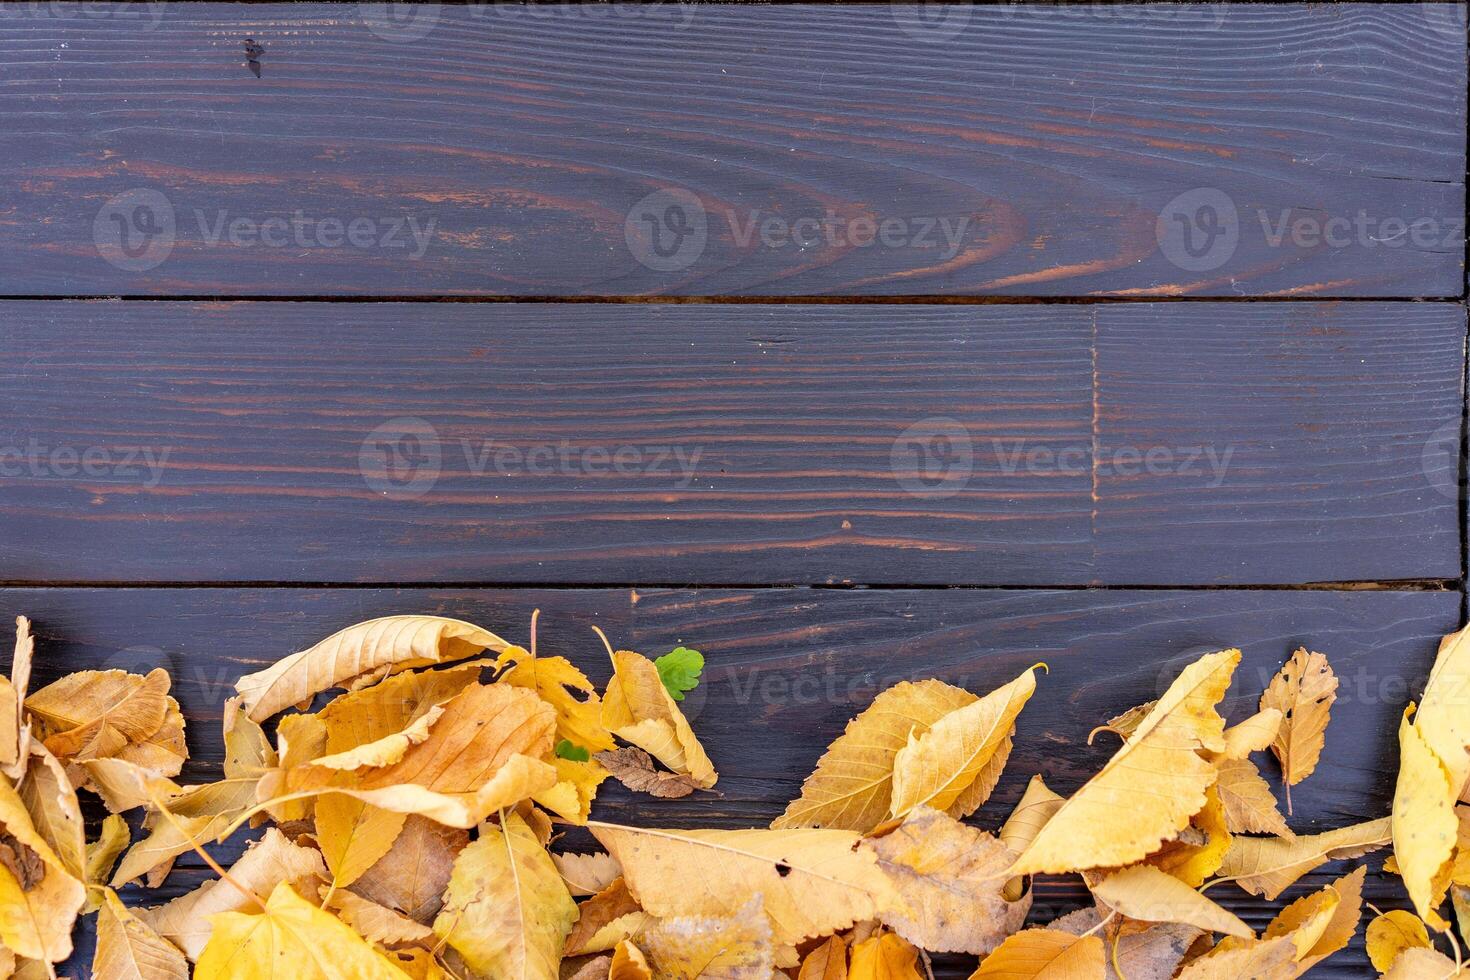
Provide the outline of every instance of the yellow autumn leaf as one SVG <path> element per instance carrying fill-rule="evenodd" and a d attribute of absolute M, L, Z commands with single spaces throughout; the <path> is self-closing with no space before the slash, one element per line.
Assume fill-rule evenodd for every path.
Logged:
<path fill-rule="evenodd" d="M 614 951 L 607 980 L 651 980 L 652 972 L 647 960 L 643 953 L 629 941 L 622 941 Z"/>
<path fill-rule="evenodd" d="M 1000 841 L 1014 853 L 1019 855 L 1026 850 L 1039 832 L 1065 801 L 1047 787 L 1041 775 L 1032 777 L 1022 797 L 1003 825 L 999 833 Z M 1025 877 L 1017 876 L 1007 882 L 1003 891 L 1004 898 L 1014 902 L 1021 897 L 1025 890 Z"/>
<path fill-rule="evenodd" d="M 97 840 L 86 845 L 83 880 L 89 887 L 89 896 L 86 911 L 94 911 L 97 907 L 95 898 L 96 890 L 105 883 L 117 859 L 131 842 L 130 830 L 124 818 L 117 814 L 111 814 L 103 820 Z"/>
<path fill-rule="evenodd" d="M 1286 837 L 1294 836 L 1279 809 L 1275 796 L 1254 763 L 1247 759 L 1227 759 L 1217 761 L 1219 775 L 1215 787 L 1223 808 L 1226 826 L 1231 833 L 1260 833 Z"/>
<path fill-rule="evenodd" d="M 549 856 L 527 824 L 516 813 L 503 813 L 501 826 L 483 826 L 480 837 L 458 854 L 445 896 L 444 906 L 434 921 L 434 932 L 460 955 L 467 967 L 476 974 L 532 980 L 557 980 L 563 947 L 579 912 Z"/>
<path fill-rule="evenodd" d="M 1067 800 L 1043 827 L 1013 868 L 1015 874 L 1055 873 L 1092 868 L 1124 866 L 1139 861 L 1182 830 L 1206 804 L 1207 791 L 1217 775 L 1213 766 L 1199 755 L 1203 751 L 1217 752 L 1223 749 L 1224 722 L 1216 710 L 1241 656 L 1237 649 L 1204 656 L 1180 675 L 1103 769 Z"/>
<path fill-rule="evenodd" d="M 622 941 L 630 938 L 641 930 L 648 919 L 619 876 L 614 882 L 580 904 L 578 918 L 566 940 L 564 952 L 565 956 L 575 956 L 612 950 Z"/>
<path fill-rule="evenodd" d="M 1009 751 L 1016 718 L 1035 690 L 1035 666 L 1008 684 L 966 706 L 941 717 L 925 732 L 910 735 L 907 744 L 895 754 L 893 765 L 891 816 L 899 820 L 923 805 L 962 819 L 983 804 L 997 781 Z"/>
<path fill-rule="evenodd" d="M 892 933 L 883 933 L 857 943 L 853 946 L 848 973 L 849 980 L 923 980 L 924 975 L 918 968 L 918 951 L 911 945 Z"/>
<path fill-rule="evenodd" d="M 595 894 L 610 886 L 614 881 L 622 876 L 621 868 L 613 857 L 603 851 L 591 854 L 557 853 L 552 855 L 553 861 L 572 895 L 580 897 Z"/>
<path fill-rule="evenodd" d="M 926 806 L 913 811 L 898 828 L 864 843 L 877 855 L 879 866 L 891 882 L 896 896 L 879 917 L 903 938 L 929 951 L 986 953 L 1023 925 L 1031 900 L 1008 901 L 1002 896 L 1006 872 L 1016 856 L 999 840 Z"/>
<path fill-rule="evenodd" d="M 793 946 L 807 938 L 825 936 L 872 918 L 891 905 L 894 890 L 870 849 L 860 848 L 858 834 L 835 830 L 670 830 L 619 826 L 593 821 L 587 827 L 621 866 L 628 887 L 645 911 L 656 917 L 695 916 L 715 919 L 761 895 L 773 928 L 773 941 L 779 946 Z"/>
<path fill-rule="evenodd" d="M 771 980 L 775 965 L 770 923 L 762 912 L 759 898 L 754 898 L 728 917 L 674 917 L 655 920 L 645 928 L 636 940 L 639 949 L 645 954 L 654 976 L 662 980 Z"/>
<path fill-rule="evenodd" d="M 1223 804 L 1214 785 L 1207 790 L 1205 806 L 1191 818 L 1188 830 L 1193 832 L 1167 842 L 1157 851 L 1146 858 L 1145 862 L 1179 879 L 1191 888 L 1196 888 L 1218 871 L 1233 840 L 1227 826 Z"/>
<path fill-rule="evenodd" d="M 1290 787 L 1299 783 L 1314 771 L 1323 749 L 1326 729 L 1339 682 L 1324 655 L 1299 648 L 1272 679 L 1259 701 L 1261 709 L 1278 709 L 1283 716 L 1279 731 L 1270 748 L 1281 764 L 1289 814 L 1291 810 Z"/>
<path fill-rule="evenodd" d="M 340 980 L 346 976 L 358 980 L 408 980 L 408 975 L 338 919 L 304 900 L 284 881 L 272 890 L 263 910 L 219 912 L 212 916 L 212 933 L 196 965 L 194 980 Z"/>
<path fill-rule="evenodd" d="M 1424 922 L 1411 912 L 1401 910 L 1392 910 L 1375 917 L 1369 924 L 1366 931 L 1366 949 L 1372 965 L 1381 973 L 1387 973 L 1403 951 L 1412 948 L 1433 949 L 1432 944 Z"/>
<path fill-rule="evenodd" d="M 179 949 L 161 937 L 135 914 L 126 908 L 111 889 L 105 889 L 96 927 L 96 944 L 92 966 L 92 980 L 188 980 L 189 970 L 186 958 Z"/>
<path fill-rule="evenodd" d="M 1438 649 L 1436 659 L 1422 696 L 1415 721 L 1426 742 L 1444 763 L 1457 797 L 1463 793 L 1470 776 L 1470 711 L 1465 710 L 1470 703 L 1470 624 L 1462 629 L 1443 638 Z"/>
<path fill-rule="evenodd" d="M 1244 921 L 1175 877 L 1148 865 L 1137 865 L 1112 874 L 1092 886 L 1092 892 L 1098 900 L 1130 919 L 1149 922 L 1170 922 L 1188 924 L 1206 931 L 1241 937 L 1253 937 L 1254 933 Z"/>
<path fill-rule="evenodd" d="M 14 780 L 20 779 L 29 755 L 28 749 L 32 736 L 31 728 L 25 716 L 24 703 L 27 697 L 34 647 L 29 620 L 23 616 L 16 616 L 16 632 L 10 678 L 0 678 L 0 771 Z"/>
<path fill-rule="evenodd" d="M 6 779 L 0 777 L 0 830 L 6 837 L 5 846 L 13 857 L 13 861 L 0 860 L 0 942 L 17 955 L 49 963 L 65 959 L 72 951 L 72 927 L 85 899 L 85 888 L 82 882 L 70 874 L 61 860 L 35 828 L 21 798 Z"/>
<path fill-rule="evenodd" d="M 407 615 L 385 617 L 353 625 L 260 671 L 243 676 L 234 684 L 239 697 L 231 702 L 224 721 L 228 727 L 232 710 L 242 710 L 253 720 L 262 721 L 293 705 L 310 700 L 318 693 L 338 687 L 351 686 L 358 679 L 382 677 L 408 669 L 462 660 L 489 650 L 498 653 L 510 646 L 505 640 L 471 623 L 435 616 Z"/>
<path fill-rule="evenodd" d="M 602 706 L 602 724 L 614 735 L 646 751 L 671 770 L 688 775 L 702 788 L 714 787 L 718 778 L 716 771 L 681 711 L 666 689 L 654 663 L 640 654 L 630 651 L 616 651 L 612 656 L 614 675 L 608 684 Z"/>
<path fill-rule="evenodd" d="M 1028 929 L 1011 936 L 982 961 L 969 980 L 1098 980 L 1105 976 L 1106 964 L 1104 943 L 1096 935 L 1080 937 L 1049 929 Z"/>
<path fill-rule="evenodd" d="M 839 936 L 832 936 L 808 953 L 802 963 L 796 980 L 847 980 L 848 951 L 846 943 Z"/>
<path fill-rule="evenodd" d="M 167 696 L 171 680 L 165 669 L 157 668 L 144 677 L 120 670 L 86 671 L 69 674 L 30 695 L 24 706 L 40 724 L 42 737 L 47 748 L 59 758 L 82 760 L 114 756 L 129 744 L 145 740 L 163 725 L 168 709 Z"/>
<path fill-rule="evenodd" d="M 1078 936 L 1097 934 L 1103 939 L 1108 958 L 1106 980 L 1164 980 L 1173 976 L 1193 945 L 1205 933 L 1198 928 L 1180 923 L 1143 923 L 1121 919 L 1101 905 L 1075 911 L 1052 922 L 1045 928 Z"/>
<path fill-rule="evenodd" d="M 1230 760 L 1235 761 L 1246 759 L 1251 753 L 1266 750 L 1275 742 L 1281 730 L 1284 719 L 1283 713 L 1275 708 L 1265 708 L 1237 724 L 1226 729 L 1224 738 L 1225 744 L 1216 761 Z"/>
<path fill-rule="evenodd" d="M 1347 947 L 1356 932 L 1362 913 L 1362 890 L 1367 868 L 1360 868 L 1338 879 L 1317 893 L 1302 897 L 1280 911 L 1266 929 L 1263 938 L 1268 940 L 1285 935 L 1291 936 L 1297 949 L 1293 974 L 1300 976 L 1329 956 Z M 1330 916 L 1324 913 L 1324 907 L 1331 910 Z"/>
<path fill-rule="evenodd" d="M 61 764 L 42 743 L 32 742 L 29 747 L 30 760 L 17 790 L 36 830 L 51 847 L 67 873 L 78 880 L 85 877 L 86 852 L 82 812 L 76 791 Z"/>
<path fill-rule="evenodd" d="M 1383 980 L 1447 980 L 1452 977 L 1463 976 L 1466 971 L 1442 953 L 1432 949 L 1411 948 L 1403 951 L 1383 978 Z"/>
<path fill-rule="evenodd" d="M 1392 837 L 1390 817 L 1314 835 L 1296 837 L 1292 839 L 1235 837 L 1219 870 L 1219 877 L 1233 881 L 1245 891 L 1272 900 L 1303 876 L 1328 861 L 1359 857 L 1391 843 Z"/>
<path fill-rule="evenodd" d="M 197 960 L 211 937 L 213 918 L 217 913 L 248 910 L 255 906 L 235 885 L 220 879 L 214 879 L 158 908 L 136 910 L 136 914 L 157 933 L 180 948 L 190 960 Z M 273 827 L 246 850 L 230 870 L 230 877 L 238 884 L 258 895 L 270 895 L 281 883 L 289 883 L 305 894 L 315 894 L 318 881 L 325 877 L 326 869 L 319 852 L 294 844 Z"/>
<path fill-rule="evenodd" d="M 1458 791 L 1443 761 L 1426 740 L 1419 726 L 1410 720 L 1415 707 L 1411 704 L 1405 711 L 1400 727 L 1400 767 L 1391 817 L 1395 860 L 1410 897 L 1420 918 L 1438 931 L 1445 931 L 1450 924 L 1437 912 L 1448 890 L 1459 825 L 1455 810 Z"/>
<path fill-rule="evenodd" d="M 1302 961 L 1315 956 L 1329 929 L 1336 923 L 1343 896 L 1335 887 L 1329 886 L 1294 903 L 1277 916 L 1260 939 L 1228 937 L 1205 955 L 1189 963 L 1179 974 L 1179 980 L 1238 980 L 1257 977 L 1267 980 L 1289 980 L 1305 970 Z"/>
<path fill-rule="evenodd" d="M 433 943 L 434 933 L 430 927 L 407 917 L 398 912 L 361 897 L 351 890 L 323 885 L 318 890 L 322 906 L 333 912 L 363 938 L 375 945 L 388 946 L 410 943 Z"/>
<path fill-rule="evenodd" d="M 979 700 L 971 693 L 933 679 L 916 682 L 902 682 L 881 692 L 867 709 L 849 722 L 843 734 L 822 755 L 815 770 L 804 782 L 801 794 L 772 825 L 773 830 L 814 827 L 868 832 L 882 823 L 891 813 L 894 760 L 912 736 L 921 736 L 946 715 Z"/>
<path fill-rule="evenodd" d="M 521 647 L 511 646 L 500 653 L 495 666 L 503 672 L 496 678 L 497 682 L 533 690 L 556 711 L 557 740 L 565 740 L 593 754 L 615 748 L 615 743 L 602 721 L 602 703 L 591 681 L 576 667 L 563 657 L 537 657 Z"/>
<path fill-rule="evenodd" d="M 556 784 L 533 795 L 533 799 L 539 804 L 572 824 L 583 825 L 589 818 L 592 804 L 599 786 L 609 775 L 608 770 L 595 760 L 580 762 L 557 757 L 551 760 L 556 774 Z"/>

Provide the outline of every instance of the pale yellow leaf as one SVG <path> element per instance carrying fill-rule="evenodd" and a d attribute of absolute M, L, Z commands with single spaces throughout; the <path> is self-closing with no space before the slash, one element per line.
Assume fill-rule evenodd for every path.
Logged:
<path fill-rule="evenodd" d="M 691 916 L 716 918 L 744 905 L 753 897 L 762 895 L 777 946 L 795 945 L 809 937 L 826 936 L 876 916 L 892 903 L 893 889 L 871 850 L 858 847 L 858 834 L 834 830 L 669 830 L 618 826 L 594 821 L 587 826 L 623 869 L 628 888 L 646 911 L 657 917 Z"/>
<path fill-rule="evenodd" d="M 352 891 L 378 904 L 392 909 L 420 923 L 432 922 L 442 904 L 442 895 L 449 882 L 455 860 L 470 840 L 465 829 L 447 827 L 423 817 L 409 816 L 392 848 L 351 886 Z"/>
<path fill-rule="evenodd" d="M 514 977 L 520 980 L 557 980 L 563 946 L 577 916 L 577 908 L 542 844 L 517 814 L 505 813 L 502 827 L 486 825 L 479 838 L 464 849 L 457 858 L 441 911 L 434 921 L 434 932 L 461 956 L 471 971 L 496 977 Z"/>
<path fill-rule="evenodd" d="M 1395 861 L 1419 917 L 1439 932 L 1446 930 L 1449 924 L 1438 912 L 1448 889 L 1459 826 L 1455 810 L 1458 789 L 1443 761 L 1427 741 L 1418 725 L 1410 720 L 1414 709 L 1412 704 L 1405 711 L 1399 730 L 1400 767 L 1393 804 L 1392 825 Z"/>
<path fill-rule="evenodd" d="M 1403 951 L 1412 948 L 1433 949 L 1432 944 L 1423 921 L 1409 911 L 1393 910 L 1376 916 L 1369 924 L 1366 931 L 1366 949 L 1372 965 L 1381 973 L 1387 973 Z"/>
<path fill-rule="evenodd" d="M 227 911 L 212 915 L 212 934 L 197 962 L 195 980 L 369 980 L 409 980 L 409 975 L 334 916 L 305 901 L 284 881 L 274 888 L 263 911 Z"/>
<path fill-rule="evenodd" d="M 1390 817 L 1310 836 L 1298 836 L 1292 839 L 1235 837 L 1219 871 L 1220 877 L 1231 879 L 1245 891 L 1273 900 L 1283 891 L 1303 876 L 1328 861 L 1358 857 L 1389 844 L 1392 838 Z"/>
<path fill-rule="evenodd" d="M 905 746 L 897 752 L 893 764 L 891 815 L 900 819 L 918 807 L 927 806 L 961 818 L 968 815 L 983 802 L 995 780 L 980 778 L 998 752 L 1008 744 L 1016 719 L 1035 689 L 1035 666 L 1006 685 L 968 705 L 939 718 L 925 733 L 911 734 Z M 980 780 L 985 793 L 978 798 L 968 797 L 961 806 L 955 806 L 970 787 Z"/>
<path fill-rule="evenodd" d="M 1207 931 L 1242 937 L 1253 937 L 1254 933 L 1244 921 L 1173 876 L 1148 865 L 1139 865 L 1116 872 L 1094 885 L 1091 890 L 1098 900 L 1127 917 L 1139 921 L 1188 924 Z"/>
<path fill-rule="evenodd" d="M 564 739 L 593 754 L 615 748 L 615 743 L 603 724 L 601 699 L 597 696 L 594 685 L 580 670 L 563 657 L 534 657 L 522 647 L 511 646 L 502 651 L 496 663 L 504 672 L 497 677 L 497 681 L 533 690 L 555 710 L 557 718 L 557 739 Z"/>
<path fill-rule="evenodd" d="M 1015 856 L 1001 841 L 926 806 L 912 812 L 899 827 L 864 844 L 878 856 L 879 865 L 894 887 L 895 898 L 879 917 L 905 939 L 929 951 L 985 954 L 1023 925 L 1031 900 L 1008 901 L 1002 896 L 1006 872 Z"/>
<path fill-rule="evenodd" d="M 603 851 L 591 854 L 559 853 L 552 855 L 553 861 L 572 895 L 580 897 L 594 894 L 606 888 L 623 875 L 621 869 L 614 858 Z"/>
<path fill-rule="evenodd" d="M 1227 729 L 1225 733 L 1225 746 L 1219 755 L 1222 760 L 1245 760 L 1252 752 L 1263 751 L 1272 746 L 1278 737 L 1284 720 L 1283 712 L 1275 708 L 1264 708 L 1258 713 Z"/>
<path fill-rule="evenodd" d="M 473 624 L 434 616 L 405 615 L 380 618 L 350 626 L 307 649 L 287 657 L 261 671 L 246 675 L 237 680 L 238 708 L 259 722 L 292 705 L 306 701 L 322 691 L 350 685 L 355 678 L 466 659 L 488 650 L 498 653 L 510 646 L 503 639 Z"/>
<path fill-rule="evenodd" d="M 1015 854 L 1024 853 L 1041 829 L 1064 803 L 1064 799 L 1050 790 L 1040 775 L 1032 776 L 1022 797 L 1003 825 L 999 833 L 1000 841 Z M 1025 890 L 1025 878 L 1018 876 L 1008 881 L 1003 892 L 1006 899 L 1014 901 L 1020 898 Z"/>
<path fill-rule="evenodd" d="M 1218 752 L 1223 748 L 1224 722 L 1216 710 L 1241 656 L 1237 649 L 1205 656 L 1183 672 L 1104 768 L 1062 805 L 1044 826 L 1013 868 L 1015 874 L 1053 873 L 1130 864 L 1140 860 L 1179 833 L 1206 804 L 1207 792 L 1216 775 L 1214 767 L 1201 757 L 1200 751 Z"/>
<path fill-rule="evenodd" d="M 1263 833 L 1286 837 L 1294 836 L 1279 810 L 1275 796 L 1254 763 L 1248 759 L 1234 759 L 1224 758 L 1217 762 L 1219 776 L 1215 788 L 1223 807 L 1227 829 L 1233 833 Z"/>
<path fill-rule="evenodd" d="M 149 926 L 124 906 L 111 889 L 106 889 L 96 924 L 96 945 L 92 966 L 92 980 L 189 980 L 188 961 L 179 949 L 161 937 Z"/>
<path fill-rule="evenodd" d="M 918 952 L 912 945 L 892 933 L 883 933 L 856 943 L 852 950 L 848 974 L 849 980 L 923 980 L 924 975 L 918 967 Z"/>
<path fill-rule="evenodd" d="M 33 742 L 29 745 L 30 757 L 29 764 L 18 789 L 35 828 L 52 848 L 67 873 L 78 880 L 85 877 L 86 854 L 82 814 L 76 791 L 61 764 L 42 743 Z"/>
<path fill-rule="evenodd" d="M 5 846 L 16 859 L 15 865 L 0 859 L 0 943 L 19 956 L 51 963 L 65 959 L 72 951 L 72 927 L 85 900 L 85 886 L 68 872 L 64 864 L 32 823 L 22 800 L 6 779 L 0 777 L 0 830 L 6 837 Z"/>
<path fill-rule="evenodd" d="M 1313 772 L 1320 758 L 1331 708 L 1335 700 L 1339 682 L 1324 655 L 1299 648 L 1273 678 L 1262 695 L 1260 703 L 1262 710 L 1273 708 L 1282 712 L 1283 720 L 1271 748 L 1281 764 L 1284 782 L 1288 788 L 1299 783 Z"/>
<path fill-rule="evenodd" d="M 970 980 L 1098 980 L 1104 976 L 1106 956 L 1103 942 L 1097 935 L 1080 937 L 1049 929 L 1029 929 L 1011 936 L 982 961 Z"/>
<path fill-rule="evenodd" d="M 845 732 L 824 752 L 815 770 L 804 782 L 801 794 L 771 826 L 775 829 L 814 827 L 868 832 L 884 821 L 891 811 L 894 760 L 912 735 L 921 737 L 939 718 L 979 700 L 971 693 L 933 679 L 911 683 L 904 681 L 880 693 L 868 708 L 847 724 Z"/>
<path fill-rule="evenodd" d="M 591 807 L 599 786 L 610 774 L 596 759 L 582 762 L 556 757 L 551 762 L 556 772 L 556 784 L 533 795 L 534 801 L 569 823 L 580 825 L 585 824 L 590 816 Z"/>
<path fill-rule="evenodd" d="M 1393 966 L 1384 976 L 1383 980 L 1446 980 L 1446 978 L 1463 976 L 1466 971 L 1457 967 L 1453 960 L 1433 949 L 1412 948 L 1404 950 L 1394 962 Z"/>
<path fill-rule="evenodd" d="M 114 756 L 129 744 L 144 741 L 162 726 L 167 715 L 170 680 L 167 670 L 156 668 L 144 677 L 120 670 L 86 671 L 69 674 L 30 695 L 24 706 L 39 723 L 46 747 L 59 758 L 83 760 Z"/>
<path fill-rule="evenodd" d="M 98 839 L 86 845 L 83 880 L 89 885 L 100 886 L 106 881 L 117 858 L 131 842 L 130 830 L 124 818 L 117 814 L 110 814 L 102 823 Z"/>
<path fill-rule="evenodd" d="M 608 684 L 602 706 L 602 724 L 614 735 L 646 751 L 672 771 L 689 775 L 701 789 L 714 786 L 718 778 L 716 771 L 681 711 L 666 689 L 654 663 L 641 655 L 630 651 L 616 651 L 612 657 L 614 675 Z"/>
<path fill-rule="evenodd" d="M 636 940 L 639 948 L 645 955 L 655 978 L 659 980 L 771 980 L 775 966 L 770 924 L 761 910 L 760 900 L 755 898 L 726 918 L 676 917 L 654 920 Z"/>
<path fill-rule="evenodd" d="M 1464 791 L 1470 774 L 1470 713 L 1466 708 L 1470 703 L 1470 625 L 1443 638 L 1421 700 L 1415 721 L 1428 745 L 1444 763 L 1457 797 Z"/>
<path fill-rule="evenodd" d="M 1306 970 L 1303 960 L 1315 962 L 1327 953 L 1321 953 L 1329 929 L 1337 922 L 1343 896 L 1335 887 L 1329 886 L 1292 904 L 1273 921 L 1261 939 L 1228 937 L 1204 956 L 1188 964 L 1180 974 L 1180 980 L 1290 980 Z"/>
<path fill-rule="evenodd" d="M 13 779 L 20 780 L 29 752 L 29 746 L 32 737 L 31 728 L 25 716 L 24 705 L 27 696 L 34 650 L 34 642 L 30 630 L 30 622 L 25 616 L 16 616 L 16 637 L 10 675 L 0 690 L 0 747 L 0 770 Z"/>
<path fill-rule="evenodd" d="M 323 907 L 332 911 L 363 938 L 376 945 L 388 946 L 429 941 L 432 946 L 433 930 L 428 926 L 408 918 L 393 910 L 361 897 L 350 890 L 323 885 L 319 889 Z"/>
<path fill-rule="evenodd" d="M 232 884 L 221 879 L 213 879 L 191 892 L 155 908 L 137 910 L 137 914 L 158 933 L 178 946 L 192 960 L 197 959 L 210 938 L 212 917 L 217 913 L 250 909 L 256 906 Z M 230 869 L 230 878 L 258 895 L 270 895 L 280 883 L 291 883 L 303 893 L 315 894 L 317 880 L 326 877 L 326 869 L 319 852 L 293 843 L 273 827 L 246 850 Z"/>

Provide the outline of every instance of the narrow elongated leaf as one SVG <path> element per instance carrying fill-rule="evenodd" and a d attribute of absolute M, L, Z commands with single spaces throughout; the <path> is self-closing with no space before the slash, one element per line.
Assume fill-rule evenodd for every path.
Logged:
<path fill-rule="evenodd" d="M 1298 784 L 1314 771 L 1322 750 L 1331 707 L 1335 700 L 1339 682 L 1324 655 L 1299 648 L 1268 685 L 1260 701 L 1261 709 L 1278 709 L 1284 717 L 1271 748 L 1282 765 L 1283 780 L 1288 787 Z"/>
<path fill-rule="evenodd" d="M 1112 874 L 1093 886 L 1092 890 L 1097 899 L 1130 919 L 1151 922 L 1170 922 L 1191 925 L 1205 931 L 1243 937 L 1253 937 L 1254 933 L 1244 921 L 1173 876 L 1146 865 L 1138 865 Z"/>
<path fill-rule="evenodd" d="M 1400 768 L 1393 805 L 1392 824 L 1395 861 L 1418 915 L 1434 929 L 1444 932 L 1450 924 L 1438 913 L 1449 886 L 1459 826 L 1454 806 L 1458 791 L 1444 762 L 1426 740 L 1420 727 L 1410 720 L 1414 708 L 1411 704 L 1402 718 L 1400 729 Z"/>
<path fill-rule="evenodd" d="M 1328 861 L 1358 857 L 1389 844 L 1392 838 L 1390 817 L 1310 836 L 1299 836 L 1291 839 L 1238 837 L 1234 839 L 1219 871 L 1219 877 L 1231 879 L 1245 891 L 1273 900 L 1283 891 L 1305 875 Z"/>

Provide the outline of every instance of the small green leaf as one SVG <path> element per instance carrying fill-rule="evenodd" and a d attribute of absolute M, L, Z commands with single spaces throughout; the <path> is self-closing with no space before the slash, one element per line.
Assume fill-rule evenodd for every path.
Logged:
<path fill-rule="evenodd" d="M 704 664 L 704 658 L 699 651 L 681 646 L 655 660 L 655 665 L 666 689 L 676 702 L 684 700 L 684 693 L 695 688 L 699 683 Z"/>
<path fill-rule="evenodd" d="M 570 761 L 585 762 L 590 761 L 590 754 L 587 748 L 576 745 L 569 740 L 564 739 L 555 744 L 554 751 L 556 756 Z"/>

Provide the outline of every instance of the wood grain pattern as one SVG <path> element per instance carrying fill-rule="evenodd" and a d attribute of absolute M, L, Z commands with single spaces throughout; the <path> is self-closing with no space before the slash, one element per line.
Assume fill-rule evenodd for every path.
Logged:
<path fill-rule="evenodd" d="M 469 618 L 512 638 L 523 638 L 532 608 L 542 608 L 540 639 L 546 652 L 566 654 L 602 684 L 610 670 L 589 625 L 602 625 L 614 640 L 656 655 L 681 642 L 702 648 L 709 662 L 706 679 L 684 705 L 721 773 L 720 794 L 657 802 L 609 786 L 598 799 L 600 818 L 665 826 L 756 826 L 770 821 L 795 794 L 823 748 L 879 690 L 900 680 L 933 675 L 984 692 L 1040 659 L 1053 668 L 1022 715 L 1015 750 L 1001 785 L 978 817 L 983 826 L 998 825 L 1032 773 L 1042 773 L 1058 792 L 1070 792 L 1104 761 L 1113 746 L 1083 744 L 1091 727 L 1123 708 L 1154 697 L 1182 666 L 1203 652 L 1237 644 L 1246 655 L 1226 710 L 1233 719 L 1249 714 L 1264 684 L 1293 647 L 1304 644 L 1328 654 L 1343 681 L 1321 767 L 1294 791 L 1297 829 L 1317 831 L 1388 813 L 1396 764 L 1395 719 L 1426 678 L 1439 635 L 1457 626 L 1460 596 L 1450 592 L 1277 591 L 711 590 L 71 589 L 0 590 L 0 617 L 24 612 L 36 620 L 38 684 L 71 670 L 95 667 L 170 668 L 195 758 L 185 775 L 208 779 L 221 756 L 219 710 L 234 678 L 363 618 L 410 610 Z M 1040 885 L 1037 921 L 1077 906 L 1084 896 L 1075 880 L 1058 879 Z M 1269 905 L 1222 888 L 1219 894 L 1258 928 L 1270 917 Z M 1392 879 L 1375 881 L 1369 895 L 1381 908 L 1403 905 L 1402 889 Z M 1362 976 L 1360 952 L 1320 969 L 1323 977 Z"/>
<path fill-rule="evenodd" d="M 935 24 L 911 6 L 598 5 L 405 7 L 401 21 L 363 20 L 376 5 L 8 5 L 0 22 L 0 144 L 12 179 L 0 218 L 0 288 L 6 295 L 426 295 L 1175 295 L 1461 296 L 1464 292 L 1465 31 L 1454 7 L 1414 4 L 957 5 Z M 683 213 L 647 195 L 682 194 Z M 647 221 L 664 222 L 657 258 Z"/>
<path fill-rule="evenodd" d="M 0 579 L 18 582 L 543 582 L 595 584 L 1212 584 L 1456 578 L 1460 572 L 1456 483 L 1465 313 L 1446 304 L 1202 304 L 976 307 L 55 303 L 0 305 L 0 469 L 7 533 L 0 536 Z"/>

